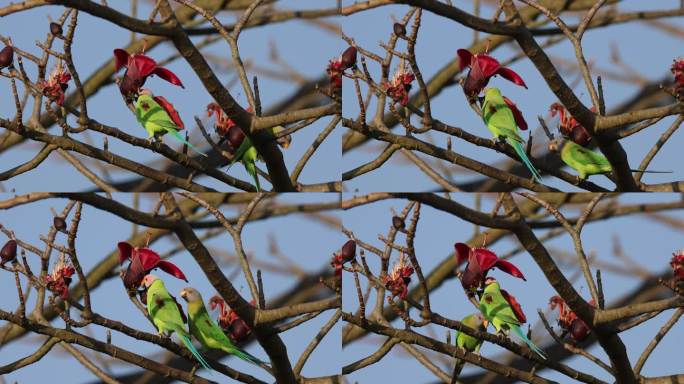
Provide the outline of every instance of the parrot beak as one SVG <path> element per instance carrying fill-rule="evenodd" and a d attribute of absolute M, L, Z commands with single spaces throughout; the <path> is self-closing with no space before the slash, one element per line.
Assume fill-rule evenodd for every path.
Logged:
<path fill-rule="evenodd" d="M 488 328 L 489 322 L 486 318 L 483 322 L 483 324 L 486 330 L 487 326 Z"/>
<path fill-rule="evenodd" d="M 180 295 L 183 299 L 187 299 L 187 291 L 184 289 L 180 291 Z"/>

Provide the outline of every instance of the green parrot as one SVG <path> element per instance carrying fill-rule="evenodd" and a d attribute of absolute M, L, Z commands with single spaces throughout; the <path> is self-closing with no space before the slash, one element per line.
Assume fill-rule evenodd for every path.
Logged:
<path fill-rule="evenodd" d="M 186 287 L 181 290 L 180 295 L 188 304 L 187 309 L 189 320 L 189 328 L 192 335 L 204 346 L 208 348 L 221 350 L 228 354 L 236 356 L 241 359 L 261 367 L 271 373 L 271 369 L 269 365 L 234 345 L 230 338 L 226 336 L 220 327 L 213 321 L 205 307 L 202 297 L 198 291 L 191 287 Z"/>
<path fill-rule="evenodd" d="M 503 138 L 510 145 L 511 145 L 524 164 L 530 171 L 534 180 L 541 183 L 541 176 L 527 156 L 523 147 L 524 140 L 520 134 L 517 122 L 511 109 L 498 88 L 488 88 L 485 93 L 485 97 L 482 106 L 482 117 L 488 128 L 493 135 L 495 140 Z"/>
<path fill-rule="evenodd" d="M 257 173 L 256 162 L 260 158 L 256 149 L 252 144 L 250 139 L 245 136 L 238 148 L 235 152 L 231 161 L 228 165 L 228 169 L 236 162 L 241 161 L 245 169 L 254 180 L 257 191 L 260 191 L 260 185 Z M 291 137 L 289 135 L 277 139 L 278 144 L 285 149 L 287 149 L 291 142 Z M 286 129 L 281 126 L 276 126 L 271 128 L 271 133 L 274 135 Z"/>
<path fill-rule="evenodd" d="M 480 301 L 480 310 L 487 320 L 493 324 L 497 331 L 507 334 L 511 331 L 528 345 L 528 347 L 544 359 L 546 359 L 545 353 L 526 337 L 520 327 L 521 322 L 501 290 L 499 284 L 496 279 L 489 277 L 485 280 L 485 288 Z"/>
<path fill-rule="evenodd" d="M 178 131 L 183 129 L 184 125 L 178 113 L 170 102 L 160 96 L 153 96 L 150 90 L 142 88 L 136 102 L 136 117 L 139 123 L 144 127 L 148 134 L 148 139 L 159 139 L 167 133 L 171 133 L 172 136 L 180 142 L 186 145 L 196 152 L 206 157 L 207 155 L 195 147 L 184 138 Z"/>
<path fill-rule="evenodd" d="M 478 354 L 483 341 L 462 332 L 458 332 L 456 342 L 457 346 L 466 350 L 466 351 Z M 473 313 L 463 318 L 461 321 L 464 325 L 479 331 L 486 332 L 489 323 L 482 313 Z M 459 375 L 462 369 L 465 364 L 465 360 L 461 360 L 459 359 L 454 369 L 454 376 Z"/>
<path fill-rule="evenodd" d="M 561 158 L 563 162 L 578 172 L 580 179 L 585 180 L 588 176 L 598 174 L 607 174 L 612 172 L 612 166 L 606 157 L 602 154 L 591 150 L 566 139 L 561 145 Z M 636 170 L 631 170 L 632 172 L 651 173 L 672 173 L 669 171 L 658 171 Z"/>
<path fill-rule="evenodd" d="M 147 290 L 146 300 L 148 313 L 161 336 L 168 334 L 170 336 L 174 331 L 179 336 L 185 346 L 201 364 L 205 368 L 211 372 L 211 368 L 194 346 L 190 340 L 190 336 L 186 330 L 184 324 L 183 316 L 181 312 L 180 307 L 176 301 L 169 293 L 165 287 L 163 281 L 154 275 L 148 274 L 142 280 L 141 285 L 145 286 Z"/>

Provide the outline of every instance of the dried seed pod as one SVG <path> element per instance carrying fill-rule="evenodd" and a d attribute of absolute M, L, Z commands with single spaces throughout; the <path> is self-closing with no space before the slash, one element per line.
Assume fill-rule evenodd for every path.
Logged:
<path fill-rule="evenodd" d="M 53 22 L 51 22 L 50 25 L 50 31 L 52 35 L 57 36 L 61 36 L 63 32 L 62 26 L 60 24 Z"/>
<path fill-rule="evenodd" d="M 349 240 L 343 245 L 341 250 L 342 262 L 347 262 L 352 260 L 355 258 L 356 250 L 356 245 L 355 241 L 351 240 Z"/>
<path fill-rule="evenodd" d="M 405 229 L 405 220 L 398 216 L 393 216 L 392 219 L 392 224 L 395 229 L 400 230 L 400 231 Z"/>
<path fill-rule="evenodd" d="M 343 69 L 347 69 L 352 67 L 356 65 L 357 57 L 357 49 L 354 47 L 349 46 L 343 53 L 341 57 L 341 62 Z"/>
<path fill-rule="evenodd" d="M 12 66 L 13 62 L 13 56 L 14 52 L 12 46 L 7 46 L 1 50 L 0 51 L 0 69 Z"/>
<path fill-rule="evenodd" d="M 404 25 L 399 23 L 394 23 L 393 26 L 393 31 L 395 35 L 403 37 L 406 33 L 406 29 Z"/>
<path fill-rule="evenodd" d="M 0 265 L 4 265 L 5 263 L 10 262 L 16 260 L 17 248 L 17 242 L 14 240 L 8 240 L 5 244 L 0 251 L 0 258 L 1 260 Z"/>
<path fill-rule="evenodd" d="M 55 217 L 53 220 L 53 224 L 54 226 L 58 231 L 65 232 L 67 227 L 66 225 L 66 221 L 63 218 L 59 217 Z"/>

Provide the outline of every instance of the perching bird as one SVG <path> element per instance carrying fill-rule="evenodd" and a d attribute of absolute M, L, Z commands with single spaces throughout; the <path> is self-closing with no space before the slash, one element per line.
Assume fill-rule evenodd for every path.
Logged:
<path fill-rule="evenodd" d="M 563 162 L 578 172 L 580 179 L 585 180 L 588 176 L 598 174 L 607 174 L 612 172 L 612 166 L 606 157 L 602 154 L 581 146 L 570 140 L 565 139 L 562 145 L 560 153 Z M 672 173 L 668 171 L 657 171 L 635 170 L 631 170 L 632 172 L 651 173 Z"/>
<path fill-rule="evenodd" d="M 170 335 L 174 332 L 179 336 L 185 346 L 201 364 L 206 369 L 211 370 L 211 368 L 191 342 L 189 333 L 186 331 L 182 314 L 178 304 L 175 299 L 171 296 L 165 287 L 163 281 L 154 275 L 147 274 L 140 283 L 146 287 L 146 300 L 148 313 L 161 336 Z"/>
<path fill-rule="evenodd" d="M 183 129 L 184 125 L 173 105 L 164 98 L 160 96 L 153 96 L 149 89 L 142 89 L 136 101 L 136 117 L 139 123 L 146 129 L 149 139 L 159 139 L 168 132 L 176 139 L 189 147 L 196 152 L 204 156 L 208 156 L 188 142 L 178 131 Z"/>
<path fill-rule="evenodd" d="M 527 156 L 523 147 L 524 140 L 521 135 L 513 113 L 501 94 L 499 88 L 488 88 L 485 93 L 485 97 L 482 106 L 482 117 L 488 128 L 496 140 L 502 138 L 510 145 L 511 145 L 524 164 L 531 172 L 534 180 L 541 183 L 541 176 Z"/>
<path fill-rule="evenodd" d="M 234 345 L 230 338 L 226 336 L 219 326 L 215 323 L 209 315 L 204 304 L 201 294 L 195 289 L 191 287 L 186 287 L 181 290 L 180 295 L 188 304 L 187 309 L 189 320 L 189 325 L 190 333 L 204 346 L 208 348 L 217 349 L 221 350 L 228 354 L 236 356 L 246 361 L 261 367 L 270 372 L 272 371 L 269 365 Z"/>
<path fill-rule="evenodd" d="M 250 175 L 253 178 L 257 191 L 260 191 L 260 185 L 257 173 L 256 161 L 259 157 L 258 152 L 251 142 L 250 138 L 245 136 L 238 148 L 235 152 L 231 161 L 228 166 L 229 169 L 236 161 L 241 161 L 245 169 Z M 288 135 L 277 139 L 278 144 L 285 149 L 289 147 L 291 140 L 290 135 Z M 285 128 L 281 126 L 276 126 L 271 128 L 271 132 L 274 136 L 285 129 Z"/>
<path fill-rule="evenodd" d="M 493 277 L 488 277 L 485 282 L 485 288 L 480 301 L 480 310 L 487 320 L 493 324 L 497 332 L 502 332 L 507 335 L 512 331 L 518 337 L 524 341 L 528 346 L 531 349 L 546 360 L 546 354 L 524 335 L 520 327 L 520 322 L 509 302 L 503 295 L 498 282 Z"/>
<path fill-rule="evenodd" d="M 483 341 L 477 338 L 462 332 L 458 332 L 456 343 L 458 347 L 463 348 L 467 351 L 478 354 Z M 473 313 L 463 318 L 461 321 L 464 325 L 479 331 L 486 332 L 489 323 L 482 313 Z M 457 376 L 461 371 L 465 363 L 465 360 L 459 360 L 454 369 L 454 376 Z"/>

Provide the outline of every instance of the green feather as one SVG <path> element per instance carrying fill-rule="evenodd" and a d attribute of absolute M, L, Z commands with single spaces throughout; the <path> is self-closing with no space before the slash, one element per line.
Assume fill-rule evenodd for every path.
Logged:
<path fill-rule="evenodd" d="M 200 363 L 206 369 L 211 370 L 211 368 L 191 343 L 189 338 L 190 336 L 183 324 L 183 320 L 177 304 L 166 289 L 161 279 L 157 279 L 147 288 L 147 310 L 155 325 L 160 333 L 170 334 L 176 332 L 183 342 L 186 347 Z"/>
<path fill-rule="evenodd" d="M 167 133 L 171 133 L 173 137 L 182 143 L 187 145 L 194 151 L 206 157 L 207 155 L 195 147 L 186 140 L 183 137 L 178 131 L 178 127 L 173 121 L 164 108 L 155 101 L 151 94 L 143 94 L 138 97 L 136 104 L 136 117 L 138 121 L 146 130 L 150 138 L 154 137 L 158 138 L 163 136 Z"/>
<path fill-rule="evenodd" d="M 533 179 L 537 182 L 541 183 L 541 176 L 527 156 L 523 148 L 524 139 L 521 136 L 512 112 L 506 103 L 498 88 L 488 88 L 485 94 L 485 98 L 482 107 L 482 117 L 488 128 L 493 135 L 495 139 L 504 138 L 508 144 L 512 146 L 519 157 L 528 170 L 531 172 Z"/>
<path fill-rule="evenodd" d="M 563 162 L 578 172 L 580 179 L 584 180 L 590 175 L 599 174 L 603 174 L 612 172 L 612 167 L 606 157 L 599 153 L 586 148 L 579 145 L 570 140 L 566 140 L 561 149 L 561 158 Z"/>
<path fill-rule="evenodd" d="M 504 297 L 500 290 L 499 282 L 494 281 L 486 286 L 480 301 L 480 310 L 485 317 L 493 324 L 497 331 L 507 333 L 512 331 L 521 339 L 535 352 L 545 359 L 546 359 L 544 352 L 525 336 L 520 328 L 520 324 L 508 301 Z"/>

